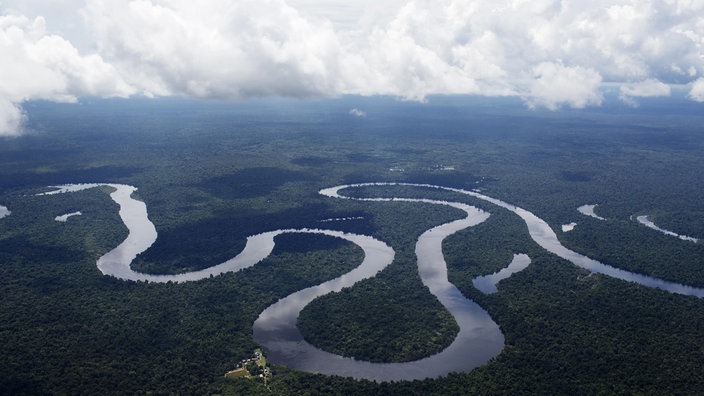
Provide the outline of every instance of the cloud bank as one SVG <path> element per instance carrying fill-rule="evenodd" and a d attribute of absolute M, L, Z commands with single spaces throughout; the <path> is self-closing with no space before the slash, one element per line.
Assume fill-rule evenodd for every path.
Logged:
<path fill-rule="evenodd" d="M 267 96 L 329 96 L 343 94 L 392 95 L 421 102 L 429 94 L 508 95 L 522 97 L 528 106 L 557 109 L 563 106 L 577 108 L 603 104 L 600 86 L 604 83 L 620 83 L 620 100 L 636 106 L 637 98 L 670 95 L 670 84 L 688 84 L 692 100 L 704 102 L 704 0 L 493 0 L 390 0 L 383 9 L 371 0 L 355 2 L 305 0 L 211 0 L 204 2 L 177 0 L 90 1 L 62 0 L 63 9 L 73 6 L 76 12 L 64 12 L 53 22 L 49 1 L 5 2 L 0 16 L 0 135 L 19 134 L 23 121 L 22 102 L 34 99 L 74 101 L 81 96 L 179 95 L 203 98 L 243 98 Z M 83 37 L 85 42 L 70 41 L 67 37 Z"/>
<path fill-rule="evenodd" d="M 637 106 L 638 102 L 634 98 L 645 97 L 657 97 L 670 96 L 671 90 L 669 85 L 653 79 L 650 79 L 634 84 L 625 84 L 621 86 L 619 98 L 624 102 L 632 106 Z"/>
<path fill-rule="evenodd" d="M 704 102 L 704 78 L 700 78 L 694 82 L 691 90 L 689 96 L 692 100 L 699 102 Z"/>
<path fill-rule="evenodd" d="M 24 100 L 43 99 L 62 102 L 72 102 L 80 95 L 114 96 L 127 96 L 135 92 L 134 88 L 127 84 L 114 66 L 106 62 L 98 55 L 82 55 L 67 41 L 61 37 L 46 33 L 44 18 L 40 17 L 31 20 L 23 16 L 7 15 L 0 17 L 0 65 L 0 135 L 12 135 L 21 133 L 21 124 L 24 117 L 20 105 Z"/>

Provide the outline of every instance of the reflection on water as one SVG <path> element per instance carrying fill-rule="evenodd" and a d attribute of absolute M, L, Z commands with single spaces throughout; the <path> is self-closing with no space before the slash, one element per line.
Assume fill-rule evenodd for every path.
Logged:
<path fill-rule="evenodd" d="M 249 237 L 243 251 L 234 258 L 223 263 L 200 271 L 171 275 L 152 275 L 133 271 L 130 266 L 135 257 L 153 244 L 157 236 L 154 226 L 148 218 L 145 204 L 130 197 L 135 187 L 117 184 L 105 184 L 116 190 L 110 196 L 120 207 L 120 217 L 129 230 L 128 237 L 117 247 L 98 259 L 98 267 L 104 274 L 127 280 L 158 282 L 180 282 L 204 279 L 210 276 L 242 269 L 254 265 L 268 256 L 273 249 L 275 236 L 284 233 L 314 233 L 347 239 L 364 249 L 365 257 L 360 266 L 337 278 L 292 294 L 280 300 L 262 312 L 253 327 L 255 339 L 265 347 L 270 360 L 299 370 L 383 381 L 420 379 L 441 376 L 454 371 L 469 371 L 499 354 L 503 346 L 504 338 L 498 327 L 485 310 L 463 296 L 447 279 L 447 270 L 441 248 L 442 240 L 447 236 L 462 229 L 481 223 L 490 215 L 466 204 L 422 199 L 396 199 L 400 201 L 448 205 L 464 211 L 468 217 L 427 230 L 419 239 L 416 248 L 419 272 L 424 283 L 456 319 L 461 330 L 452 344 L 440 353 L 414 362 L 394 363 L 374 363 L 355 360 L 323 351 L 307 343 L 302 337 L 295 324 L 300 311 L 315 298 L 353 285 L 360 280 L 374 276 L 393 261 L 394 251 L 384 243 L 371 237 L 328 230 L 307 229 L 297 230 L 277 230 Z M 99 186 L 99 184 L 61 186 L 45 195 L 82 190 Z"/>
<path fill-rule="evenodd" d="M 571 223 L 562 225 L 561 228 L 563 232 L 569 232 L 574 230 L 574 229 L 577 225 L 577 223 L 573 222 Z"/>
<path fill-rule="evenodd" d="M 577 210 L 581 213 L 587 216 L 595 218 L 599 220 L 605 221 L 606 219 L 602 217 L 597 215 L 595 212 L 596 204 L 591 204 L 593 205 L 584 205 L 580 206 Z"/>
<path fill-rule="evenodd" d="M 444 238 L 458 231 L 480 223 L 488 218 L 489 214 L 465 204 L 423 199 L 390 199 L 374 198 L 369 201 L 390 201 L 417 202 L 448 205 L 462 210 L 468 215 L 464 218 L 438 226 L 427 231 L 419 237 L 416 247 L 419 274 L 423 282 L 453 316 L 457 322 L 460 329 L 456 338 L 446 349 L 437 354 L 417 361 L 400 363 L 373 363 L 340 356 L 316 348 L 305 341 L 295 325 L 299 312 L 315 298 L 352 285 L 361 279 L 372 277 L 393 260 L 393 249 L 383 248 L 375 239 L 361 240 L 370 237 L 355 236 L 354 242 L 365 249 L 365 260 L 359 267 L 341 277 L 295 293 L 283 299 L 266 309 L 254 323 L 254 338 L 265 347 L 270 361 L 304 371 L 381 381 L 422 379 L 438 377 L 455 371 L 469 371 L 485 363 L 500 353 L 504 344 L 504 338 L 499 328 L 486 311 L 474 302 L 464 297 L 458 289 L 447 280 L 447 269 L 442 252 L 442 242 Z"/>
<path fill-rule="evenodd" d="M 419 273 L 423 282 L 457 321 L 460 331 L 452 344 L 440 353 L 417 361 L 400 363 L 371 363 L 340 356 L 316 348 L 305 341 L 295 325 L 299 312 L 315 298 L 350 286 L 363 279 L 373 277 L 393 261 L 394 250 L 384 243 L 371 237 L 330 230 L 310 229 L 288 229 L 272 231 L 250 236 L 242 252 L 228 261 L 203 270 L 173 275 L 152 275 L 133 271 L 130 266 L 136 256 L 147 249 L 156 241 L 157 233 L 153 224 L 148 218 L 146 204 L 132 198 L 135 187 L 119 184 L 77 184 L 58 186 L 56 190 L 38 195 L 49 195 L 78 191 L 101 186 L 108 186 L 116 190 L 109 195 L 120 206 L 119 215 L 129 231 L 127 238 L 118 246 L 98 259 L 97 265 L 102 273 L 121 279 L 156 282 L 176 282 L 195 281 L 228 272 L 233 272 L 255 265 L 271 253 L 275 245 L 274 238 L 283 233 L 310 233 L 342 238 L 358 245 L 364 250 L 364 260 L 357 268 L 335 279 L 296 292 L 280 300 L 263 311 L 255 322 L 253 328 L 255 339 L 266 347 L 270 361 L 304 371 L 383 381 L 419 379 L 437 377 L 456 371 L 468 371 L 485 363 L 499 354 L 504 344 L 503 334 L 487 312 L 474 302 L 465 298 L 457 288 L 448 281 L 446 264 L 442 252 L 442 239 L 460 230 L 479 224 L 488 218 L 489 214 L 466 204 L 426 199 L 394 198 L 351 198 L 339 194 L 340 190 L 353 187 L 402 185 L 430 188 L 456 192 L 484 200 L 511 211 L 523 219 L 533 240 L 547 250 L 585 269 L 617 278 L 676 293 L 700 297 L 704 296 L 704 289 L 674 283 L 612 267 L 572 251 L 562 246 L 550 226 L 531 212 L 477 192 L 425 184 L 393 183 L 366 183 L 339 186 L 321 190 L 321 194 L 334 198 L 373 202 L 398 201 L 447 205 L 464 211 L 467 217 L 432 228 L 421 235 L 416 244 L 416 251 Z M 509 267 L 495 274 L 475 279 L 475 283 L 493 285 L 528 265 L 531 260 L 525 255 L 517 255 Z"/>
<path fill-rule="evenodd" d="M 678 234 L 674 232 L 663 229 L 657 226 L 657 225 L 648 219 L 650 218 L 646 215 L 640 215 L 642 216 L 637 216 L 637 220 L 642 224 L 650 228 L 658 231 L 666 235 L 673 236 L 686 241 L 694 242 L 698 242 L 698 239 L 693 237 Z"/>
<path fill-rule="evenodd" d="M 473 279 L 473 285 L 478 289 L 485 294 L 491 294 L 498 291 L 497 286 L 498 282 L 509 277 L 515 273 L 519 272 L 528 267 L 531 261 L 528 255 L 524 254 L 515 254 L 510 264 L 506 267 L 497 272 L 490 275 L 481 276 Z"/>
<path fill-rule="evenodd" d="M 397 183 L 361 183 L 328 188 L 320 192 L 326 196 L 342 198 L 347 198 L 339 194 L 339 190 L 346 188 L 372 186 L 389 186 L 396 185 L 422 187 L 456 192 L 484 200 L 509 210 L 521 217 L 528 227 L 531 238 L 542 247 L 562 258 L 571 262 L 575 265 L 593 272 L 610 276 L 619 279 L 636 283 L 645 286 L 659 289 L 678 294 L 700 297 L 704 297 L 704 289 L 667 281 L 613 267 L 602 263 L 568 249 L 560 243 L 555 233 L 546 222 L 527 210 L 515 206 L 494 198 L 473 191 L 427 184 Z"/>
<path fill-rule="evenodd" d="M 82 215 L 82 212 L 78 211 L 76 212 L 74 212 L 58 216 L 56 216 L 54 220 L 58 222 L 67 222 L 69 218 Z"/>
<path fill-rule="evenodd" d="M 7 207 L 0 205 L 0 219 L 1 219 L 11 214 L 11 212 Z"/>

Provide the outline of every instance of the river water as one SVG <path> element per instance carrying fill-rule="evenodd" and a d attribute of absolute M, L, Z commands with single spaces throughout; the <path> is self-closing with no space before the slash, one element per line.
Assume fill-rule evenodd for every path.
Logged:
<path fill-rule="evenodd" d="M 594 273 L 598 273 L 645 286 L 659 289 L 678 294 L 700 297 L 704 297 L 704 289 L 685 285 L 631 272 L 608 265 L 575 252 L 563 246 L 558 239 L 556 234 L 546 222 L 527 210 L 477 192 L 454 188 L 425 184 L 399 183 L 362 183 L 358 184 L 344 185 L 321 190 L 321 194 L 333 197 L 351 199 L 339 194 L 339 190 L 347 188 L 374 186 L 391 186 L 395 185 L 420 187 L 450 191 L 460 193 L 480 199 L 509 210 L 521 217 L 527 226 L 531 237 L 538 245 L 577 266 L 588 270 Z"/>
<path fill-rule="evenodd" d="M 71 217 L 80 216 L 82 215 L 82 212 L 78 211 L 76 212 L 74 212 L 58 216 L 56 216 L 54 220 L 58 222 L 67 222 Z"/>
<path fill-rule="evenodd" d="M 649 220 L 649 216 L 645 215 L 640 215 L 642 216 L 637 216 L 637 221 L 646 226 L 650 228 L 660 232 L 666 235 L 673 236 L 686 241 L 695 242 L 700 241 L 696 238 L 684 235 L 681 235 L 671 231 L 663 229 L 659 227 L 653 222 Z"/>
<path fill-rule="evenodd" d="M 498 282 L 509 277 L 514 274 L 523 270 L 528 267 L 531 261 L 528 255 L 524 254 L 515 254 L 510 264 L 505 268 L 501 269 L 501 270 L 490 275 L 480 276 L 473 279 L 473 286 L 485 294 L 491 294 L 498 291 L 497 286 Z"/>
<path fill-rule="evenodd" d="M 596 204 L 591 204 L 593 205 L 584 205 L 580 206 L 577 210 L 581 213 L 587 216 L 595 218 L 603 221 L 607 219 L 597 215 L 595 212 Z"/>
<path fill-rule="evenodd" d="M 97 266 L 103 274 L 126 280 L 157 282 L 176 282 L 197 281 L 228 272 L 234 272 L 254 265 L 270 255 L 275 245 L 275 236 L 285 233 L 311 233 L 346 239 L 364 249 L 364 260 L 357 268 L 335 279 L 296 292 L 280 300 L 263 311 L 253 325 L 254 338 L 266 348 L 270 362 L 305 371 L 381 381 L 422 379 L 442 376 L 452 372 L 469 371 L 487 362 L 501 352 L 504 344 L 503 334 L 487 312 L 473 301 L 466 298 L 447 280 L 447 268 L 442 252 L 442 241 L 448 236 L 458 231 L 485 221 L 489 214 L 464 203 L 408 198 L 351 198 L 340 194 L 340 190 L 359 187 L 404 185 L 452 191 L 484 200 L 514 212 L 523 219 L 533 240 L 547 250 L 583 268 L 617 278 L 676 293 L 704 297 L 704 289 L 687 286 L 615 268 L 574 252 L 561 245 L 555 233 L 546 222 L 526 210 L 477 192 L 425 184 L 393 183 L 365 183 L 338 186 L 321 190 L 321 194 L 332 198 L 376 202 L 396 201 L 446 205 L 466 212 L 466 217 L 434 227 L 421 235 L 416 244 L 418 270 L 424 284 L 453 316 L 460 327 L 457 337 L 446 349 L 437 354 L 417 361 L 400 363 L 371 363 L 337 355 L 318 349 L 305 341 L 296 327 L 296 320 L 301 310 L 313 299 L 352 285 L 361 280 L 372 277 L 393 262 L 394 250 L 384 243 L 371 237 L 332 230 L 314 229 L 281 229 L 250 236 L 242 252 L 230 260 L 203 270 L 173 275 L 153 275 L 133 271 L 130 266 L 136 256 L 147 249 L 156 241 L 157 233 L 153 223 L 148 219 L 146 204 L 131 197 L 136 187 L 119 184 L 77 184 L 57 186 L 55 190 L 38 195 L 48 195 L 78 191 L 101 186 L 109 186 L 116 190 L 109 196 L 120 206 L 119 215 L 130 233 L 121 244 L 98 259 Z"/>
<path fill-rule="evenodd" d="M 254 338 L 267 350 L 269 361 L 304 371 L 379 381 L 411 380 L 440 377 L 451 372 L 468 371 L 482 365 L 500 353 L 504 344 L 504 337 L 499 328 L 486 311 L 473 301 L 466 298 L 447 278 L 447 268 L 442 251 L 442 242 L 444 238 L 458 231 L 485 221 L 489 214 L 466 204 L 433 200 L 397 198 L 391 199 L 375 198 L 364 200 L 377 202 L 386 201 L 414 202 L 446 205 L 461 209 L 468 215 L 464 218 L 434 227 L 421 235 L 416 244 L 418 271 L 423 282 L 455 319 L 460 329 L 454 341 L 440 353 L 416 361 L 399 363 L 373 363 L 340 356 L 317 348 L 305 341 L 296 326 L 296 321 L 301 310 L 315 298 L 351 285 L 359 280 L 373 276 L 382 267 L 366 263 L 370 260 L 379 260 L 365 253 L 365 260 L 357 269 L 334 280 L 299 291 L 283 299 L 266 309 L 254 323 Z M 393 259 L 393 251 L 382 252 L 382 258 Z M 360 269 L 360 274 L 351 275 Z M 368 266 L 374 270 L 362 269 Z"/>
<path fill-rule="evenodd" d="M 0 219 L 10 215 L 11 213 L 11 212 L 7 207 L 0 205 Z"/>

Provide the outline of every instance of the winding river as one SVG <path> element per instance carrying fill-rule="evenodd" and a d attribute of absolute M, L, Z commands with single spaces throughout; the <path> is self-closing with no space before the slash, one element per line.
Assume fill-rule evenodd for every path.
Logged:
<path fill-rule="evenodd" d="M 531 260 L 529 256 L 525 254 L 515 254 L 510 264 L 505 268 L 501 269 L 501 270 L 490 275 L 481 276 L 473 279 L 473 286 L 485 294 L 491 294 L 498 291 L 497 286 L 498 282 L 509 277 L 514 274 L 527 268 L 531 262 Z"/>
<path fill-rule="evenodd" d="M 688 241 L 697 243 L 700 240 L 697 238 L 678 234 L 674 232 L 658 227 L 654 222 L 650 220 L 648 215 L 641 215 L 637 217 L 637 221 L 642 224 L 650 228 L 669 236 L 673 236 L 685 241 Z"/>
<path fill-rule="evenodd" d="M 589 204 L 585 205 L 579 206 L 577 210 L 584 215 L 600 220 L 605 221 L 606 219 L 602 217 L 597 215 L 595 212 L 596 204 L 592 204 L 590 205 Z"/>
<path fill-rule="evenodd" d="M 373 237 L 323 229 L 281 229 L 250 236 L 243 251 L 235 257 L 220 264 L 198 271 L 172 275 L 156 275 L 137 272 L 131 269 L 132 261 L 156 241 L 157 233 L 153 223 L 149 220 L 145 203 L 132 198 L 135 187 L 122 184 L 76 184 L 56 186 L 54 190 L 38 195 L 49 195 L 79 191 L 106 185 L 116 190 L 109 195 L 119 206 L 119 215 L 129 232 L 127 237 L 121 244 L 98 259 L 97 267 L 103 274 L 126 280 L 157 282 L 183 282 L 200 280 L 228 272 L 235 272 L 254 265 L 269 256 L 275 245 L 275 236 L 287 233 L 310 233 L 345 239 L 360 246 L 364 252 L 364 259 L 358 267 L 339 277 L 315 286 L 298 291 L 274 303 L 263 311 L 253 325 L 254 338 L 266 349 L 271 362 L 304 371 L 379 381 L 410 380 L 439 377 L 452 372 L 469 371 L 485 363 L 500 353 L 504 344 L 504 338 L 498 326 L 484 309 L 464 296 L 447 278 L 447 268 L 442 252 L 442 241 L 449 235 L 485 221 L 489 214 L 465 203 L 423 199 L 399 198 L 354 198 L 341 194 L 342 190 L 372 186 L 411 186 L 456 192 L 489 202 L 513 212 L 523 219 L 533 240 L 547 250 L 583 268 L 620 279 L 676 293 L 704 297 L 704 289 L 687 286 L 615 268 L 574 252 L 561 245 L 555 233 L 546 222 L 526 210 L 474 191 L 424 184 L 396 183 L 360 183 L 333 187 L 321 190 L 320 194 L 331 198 L 375 202 L 407 202 L 450 206 L 462 210 L 467 215 L 463 218 L 437 226 L 423 233 L 416 243 L 417 266 L 422 282 L 454 317 L 460 329 L 456 339 L 446 349 L 435 355 L 417 361 L 398 363 L 371 363 L 337 355 L 319 349 L 305 341 L 296 326 L 296 320 L 301 310 L 315 298 L 353 285 L 361 280 L 372 277 L 392 263 L 395 254 L 391 247 Z M 520 259 L 519 266 L 527 266 L 530 260 L 526 257 Z"/>
<path fill-rule="evenodd" d="M 78 211 L 76 212 L 68 213 L 63 215 L 57 216 L 56 216 L 54 220 L 58 222 L 67 222 L 71 217 L 80 216 L 82 215 L 82 212 Z"/>
<path fill-rule="evenodd" d="M 511 211 L 518 215 L 527 225 L 531 238 L 539 245 L 547 250 L 579 267 L 586 269 L 594 273 L 598 273 L 619 279 L 639 284 L 648 287 L 656 288 L 678 294 L 700 297 L 704 297 L 704 289 L 685 285 L 631 272 L 608 265 L 575 252 L 563 246 L 559 241 L 556 234 L 546 222 L 527 210 L 477 192 L 454 188 L 425 184 L 399 183 L 360 183 L 340 186 L 322 190 L 321 194 L 332 197 L 352 199 L 339 194 L 339 190 L 346 188 L 374 186 L 391 186 L 396 185 L 403 186 L 422 187 L 455 192 L 483 200 Z"/>
<path fill-rule="evenodd" d="M 458 231 L 485 221 L 490 215 L 472 206 L 461 203 L 421 199 L 395 198 L 364 199 L 379 202 L 387 201 L 423 203 L 445 205 L 457 208 L 467 213 L 465 218 L 440 225 L 424 232 L 419 238 L 415 249 L 419 274 L 422 281 L 454 317 L 460 329 L 454 341 L 440 353 L 416 361 L 400 363 L 373 363 L 340 356 L 319 349 L 305 341 L 296 326 L 296 321 L 301 310 L 315 298 L 333 291 L 337 291 L 356 282 L 355 278 L 344 286 L 340 284 L 340 279 L 351 275 L 346 273 L 343 277 L 292 294 L 267 308 L 254 323 L 254 338 L 265 347 L 271 361 L 304 371 L 381 381 L 422 379 L 442 376 L 454 371 L 469 371 L 483 364 L 500 353 L 504 344 L 504 338 L 499 328 L 486 311 L 473 301 L 466 298 L 447 278 L 447 268 L 442 252 L 442 242 L 444 238 Z"/>

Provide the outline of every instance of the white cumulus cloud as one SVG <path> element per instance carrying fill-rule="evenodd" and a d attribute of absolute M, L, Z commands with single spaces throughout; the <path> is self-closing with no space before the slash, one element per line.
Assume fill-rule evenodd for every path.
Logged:
<path fill-rule="evenodd" d="M 569 67 L 560 63 L 544 62 L 533 68 L 533 79 L 530 85 L 529 95 L 525 98 L 530 107 L 542 106 L 554 110 L 565 104 L 574 108 L 583 108 L 589 105 L 600 105 L 603 99 L 599 89 L 602 79 L 601 75 L 593 69 L 589 69 L 578 66 Z"/>
<path fill-rule="evenodd" d="M 70 43 L 61 37 L 46 33 L 44 18 L 40 17 L 31 20 L 23 16 L 15 15 L 0 16 L 0 56 L 3 60 L 0 64 L 0 129 L 0 135 L 10 135 L 17 134 L 23 117 L 20 105 L 23 101 L 34 99 L 43 99 L 66 102 L 74 101 L 78 95 L 125 96 L 132 93 L 130 86 L 125 83 L 118 72 L 112 65 L 105 63 L 99 55 L 82 56 Z"/>
<path fill-rule="evenodd" d="M 366 117 L 366 112 L 358 109 L 356 108 L 354 108 L 349 111 L 349 114 L 358 117 Z"/>
<path fill-rule="evenodd" d="M 693 84 L 690 91 L 689 96 L 692 100 L 699 102 L 704 102 L 704 77 L 697 79 Z"/>
<path fill-rule="evenodd" d="M 340 63 L 346 60 L 331 24 L 312 24 L 281 0 L 247 0 L 237 1 L 213 0 L 205 2 L 181 1 L 139 1 L 121 2 L 97 0 L 88 2 L 82 12 L 102 53 L 129 76 L 130 83 L 140 87 L 148 94 L 163 95 L 179 94 L 192 96 L 229 98 L 273 95 L 302 96 L 335 94 L 340 83 Z"/>
<path fill-rule="evenodd" d="M 638 104 L 635 98 L 642 97 L 659 97 L 670 96 L 671 92 L 670 86 L 654 79 L 648 79 L 637 83 L 629 84 L 625 84 L 620 87 L 620 93 L 619 98 L 624 102 L 635 107 Z"/>
<path fill-rule="evenodd" d="M 621 100 L 634 105 L 639 97 L 669 95 L 670 84 L 690 84 L 690 99 L 704 101 L 701 87 L 704 76 L 704 0 L 414 0 L 360 1 L 326 0 L 211 0 L 200 2 L 181 0 L 4 0 L 0 8 L 0 106 L 0 134 L 16 133 L 22 124 L 22 102 L 33 99 L 71 101 L 83 95 L 122 96 L 137 94 L 156 96 L 180 95 L 203 98 L 246 98 L 254 96 L 331 96 L 343 94 L 390 95 L 421 102 L 430 94 L 512 95 L 523 98 L 529 106 L 556 109 L 565 106 L 579 108 L 604 103 L 598 88 L 604 83 L 619 84 Z"/>
<path fill-rule="evenodd" d="M 0 136 L 13 136 L 21 134 L 21 127 L 24 116 L 21 108 L 16 104 L 6 99 L 0 98 Z"/>

